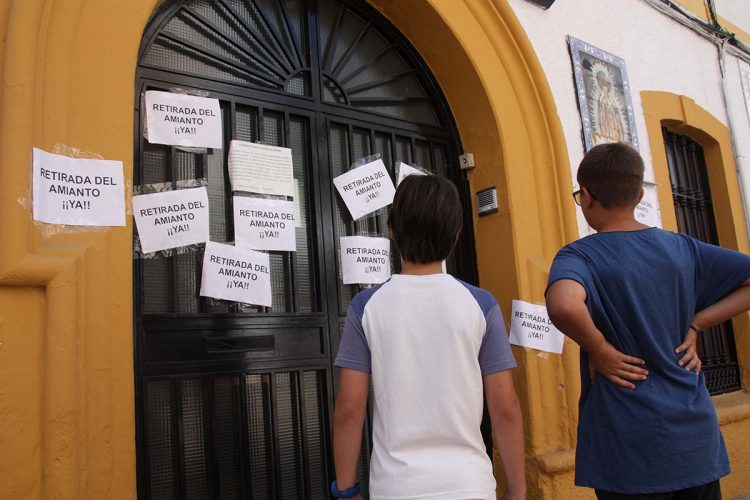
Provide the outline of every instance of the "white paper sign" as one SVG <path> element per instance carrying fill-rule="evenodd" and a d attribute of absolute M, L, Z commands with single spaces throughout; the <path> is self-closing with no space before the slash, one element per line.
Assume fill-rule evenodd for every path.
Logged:
<path fill-rule="evenodd" d="M 411 175 L 427 175 L 426 173 L 409 165 L 399 161 L 398 170 L 398 174 L 396 186 L 400 185 L 401 182 L 407 177 Z"/>
<path fill-rule="evenodd" d="M 636 220 L 651 227 L 662 227 L 660 218 L 658 198 L 655 184 L 647 183 L 649 184 L 644 183 L 644 196 L 641 201 L 636 207 L 634 213 Z"/>
<path fill-rule="evenodd" d="M 333 181 L 339 193 L 349 209 L 353 219 L 358 219 L 392 203 L 395 192 L 395 188 L 382 161 L 378 159 L 374 161 L 353 169 L 337 177 Z"/>
<path fill-rule="evenodd" d="M 232 190 L 293 197 L 294 193 L 293 163 L 291 149 L 254 143 L 238 140 L 232 140 L 230 144 L 230 150 L 228 158 L 228 168 Z"/>
<path fill-rule="evenodd" d="M 563 352 L 564 335 L 551 323 L 545 306 L 533 304 L 518 300 L 512 300 L 511 330 L 509 340 L 511 344 L 559 354 Z"/>
<path fill-rule="evenodd" d="M 294 202 L 290 201 L 262 199 L 234 196 L 234 215 L 235 241 L 236 245 L 261 250 L 296 251 L 296 234 L 295 225 Z"/>
<path fill-rule="evenodd" d="M 123 163 L 119 161 L 72 158 L 33 148 L 33 220 L 49 223 L 84 226 L 125 226 L 125 203 L 123 173 Z"/>
<path fill-rule="evenodd" d="M 391 276 L 390 261 L 390 240 L 385 238 L 354 236 L 340 237 L 340 250 L 343 284 L 378 284 L 387 281 Z"/>
<path fill-rule="evenodd" d="M 147 124 L 146 131 L 146 138 L 150 143 L 191 147 L 223 148 L 221 111 L 218 99 L 156 91 L 147 91 L 145 95 L 146 117 Z"/>
<path fill-rule="evenodd" d="M 270 274 L 270 259 L 268 254 L 224 244 L 208 241 L 206 245 L 203 262 L 202 277 L 200 295 L 210 297 L 270 307 L 272 303 L 272 298 Z"/>
<path fill-rule="evenodd" d="M 147 253 L 209 241 L 209 216 L 208 195 L 205 187 L 201 187 L 134 196 L 132 200 L 133 206 L 133 213 L 143 253 Z"/>

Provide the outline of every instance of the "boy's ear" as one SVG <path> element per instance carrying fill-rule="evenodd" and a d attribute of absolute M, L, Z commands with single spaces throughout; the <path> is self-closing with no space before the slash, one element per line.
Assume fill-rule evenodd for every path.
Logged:
<path fill-rule="evenodd" d="M 390 225 L 388 225 L 389 236 L 391 240 L 395 241 L 395 233 Z"/>
<path fill-rule="evenodd" d="M 586 187 L 581 186 L 581 189 L 582 193 L 586 196 L 583 196 L 581 202 L 582 206 L 582 208 L 585 204 L 586 208 L 590 208 L 594 200 L 594 198 Z"/>
<path fill-rule="evenodd" d="M 645 190 L 642 188 L 637 202 L 636 205 L 638 205 L 642 200 L 645 194 Z"/>

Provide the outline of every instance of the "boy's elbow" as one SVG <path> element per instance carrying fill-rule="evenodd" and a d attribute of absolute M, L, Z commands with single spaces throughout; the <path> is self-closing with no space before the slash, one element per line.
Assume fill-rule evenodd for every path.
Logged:
<path fill-rule="evenodd" d="M 565 319 L 571 317 L 574 313 L 575 309 L 575 305 L 572 300 L 564 299 L 552 300 L 554 301 L 547 302 L 547 311 L 551 321 L 555 326 L 559 328 L 559 324 L 565 321 Z"/>

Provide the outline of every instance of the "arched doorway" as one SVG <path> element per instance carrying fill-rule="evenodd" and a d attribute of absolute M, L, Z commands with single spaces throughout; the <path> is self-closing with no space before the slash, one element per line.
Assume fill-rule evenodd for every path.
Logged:
<path fill-rule="evenodd" d="M 292 148 L 299 203 L 296 253 L 271 252 L 273 308 L 265 308 L 198 297 L 201 252 L 135 261 L 136 383 L 139 495 L 143 498 L 326 498 L 331 475 L 330 420 L 335 381 L 331 363 L 348 306 L 359 287 L 340 284 L 338 249 L 339 236 L 386 234 L 386 209 L 364 221 L 353 222 L 333 189 L 332 180 L 364 156 L 379 153 L 392 174 L 399 160 L 451 177 L 464 192 L 466 229 L 448 271 L 468 281 L 476 282 L 468 185 L 457 163 L 460 145 L 453 121 L 440 89 L 414 50 L 384 18 L 362 1 L 316 0 L 181 0 L 166 2 L 150 20 L 140 49 L 136 87 L 138 106 L 141 92 L 152 89 L 195 92 L 221 99 L 225 149 L 194 151 L 150 144 L 143 138 L 141 121 L 136 119 L 135 185 L 205 179 L 209 190 L 212 241 L 233 241 L 232 204 L 226 161 L 229 140 L 238 139 Z M 363 448 L 364 465 L 370 452 L 367 446 Z"/>

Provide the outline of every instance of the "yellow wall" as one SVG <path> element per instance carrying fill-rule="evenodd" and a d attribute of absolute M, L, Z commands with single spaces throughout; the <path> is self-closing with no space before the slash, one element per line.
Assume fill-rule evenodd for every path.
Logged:
<path fill-rule="evenodd" d="M 40 498 L 42 482 L 41 454 L 43 427 L 36 417 L 42 413 L 43 363 L 44 344 L 42 336 L 36 333 L 44 331 L 45 311 L 45 294 L 43 289 L 31 287 L 12 289 L 0 288 L 0 380 L 3 384 L 0 388 L 0 444 L 3 448 L 3 455 L 13 462 L 0 461 L 0 483 L 11 498 Z M 30 335 L 21 335 L 26 331 Z"/>
<path fill-rule="evenodd" d="M 99 153 L 106 158 L 125 160 L 125 178 L 132 178 L 134 80 L 137 50 L 145 23 L 155 6 L 156 0 L 124 2 L 117 0 L 29 0 L 1 3 L 0 26 L 4 26 L 0 94 L 0 205 L 3 219 L 0 225 L 0 418 L 0 496 L 7 498 L 104 499 L 135 498 L 135 475 L 132 319 L 132 260 L 130 227 L 85 234 L 58 236 L 44 240 L 30 220 L 29 211 L 16 200 L 28 197 L 31 146 L 51 150 L 57 142 Z"/>
<path fill-rule="evenodd" d="M 705 2 L 705 0 L 678 0 L 675 2 L 697 17 L 706 22 L 710 21 L 709 12 Z"/>
<path fill-rule="evenodd" d="M 750 490 L 750 460 L 748 460 L 748 453 L 750 449 L 750 394 L 744 391 L 718 396 L 713 398 L 717 411 L 722 432 L 727 446 L 732 472 L 730 476 L 722 479 L 721 484 L 724 497 L 731 499 L 741 496 L 745 499 Z M 743 337 L 748 338 L 746 329 Z"/>
<path fill-rule="evenodd" d="M 708 8 L 706 4 L 706 0 L 677 0 L 676 3 L 693 15 L 704 22 L 710 23 L 711 21 Z M 750 33 L 749 33 L 736 25 L 732 21 L 721 16 L 717 16 L 718 23 L 725 29 L 731 33 L 735 34 L 736 38 L 746 44 L 750 44 Z"/>

